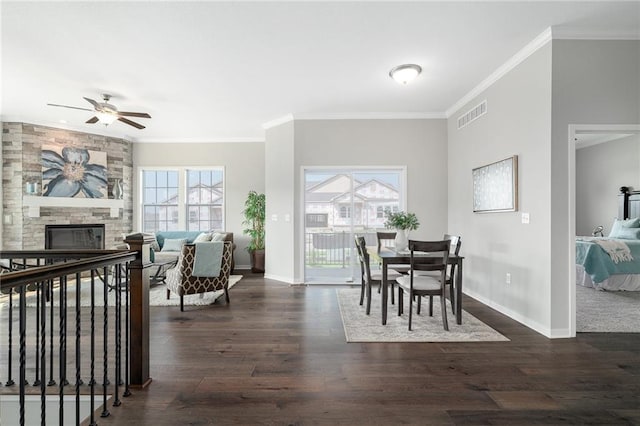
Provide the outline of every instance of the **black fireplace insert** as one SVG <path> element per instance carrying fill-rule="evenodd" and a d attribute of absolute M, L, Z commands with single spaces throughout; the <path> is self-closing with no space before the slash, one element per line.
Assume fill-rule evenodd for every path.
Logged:
<path fill-rule="evenodd" d="M 67 225 L 45 225 L 45 249 L 62 249 L 73 250 L 96 249 L 105 249 L 105 224 L 69 224 Z"/>

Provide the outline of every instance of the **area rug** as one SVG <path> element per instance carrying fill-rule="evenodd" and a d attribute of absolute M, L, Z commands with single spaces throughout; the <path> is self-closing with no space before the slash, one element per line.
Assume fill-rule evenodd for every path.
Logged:
<path fill-rule="evenodd" d="M 434 308 L 433 317 L 428 316 L 428 299 L 423 299 L 421 316 L 415 314 L 415 303 L 412 324 L 412 331 L 408 331 L 408 297 L 405 293 L 405 308 L 404 313 L 401 317 L 397 317 L 397 305 L 391 305 L 389 300 L 387 322 L 386 326 L 381 324 L 381 297 L 377 294 L 372 298 L 371 315 L 366 315 L 364 304 L 359 306 L 360 289 L 337 289 L 337 296 L 347 342 L 475 342 L 508 341 L 510 340 L 470 314 L 463 310 L 462 325 L 456 325 L 455 316 L 451 314 L 451 308 L 447 300 L 449 332 L 443 329 L 439 300 L 434 297 Z"/>
<path fill-rule="evenodd" d="M 640 333 L 640 292 L 618 291 L 601 291 L 576 284 L 576 332 L 609 332 L 632 333 Z"/>
<path fill-rule="evenodd" d="M 179 306 L 181 298 L 172 292 L 169 300 L 166 299 L 166 287 L 163 285 L 158 285 L 151 288 L 149 294 L 150 306 Z M 201 298 L 199 294 L 191 295 L 184 296 L 184 305 L 207 305 L 214 304 L 218 298 L 224 295 L 223 291 L 212 292 L 204 293 Z M 91 306 L 91 293 L 89 283 L 84 280 L 81 286 L 81 297 L 80 306 Z M 100 281 L 96 286 L 95 295 L 95 306 L 104 306 L 104 298 L 103 285 Z M 75 306 L 76 296 L 76 285 L 68 285 L 67 292 L 67 307 Z M 36 307 L 36 292 L 30 292 L 27 296 L 27 307 Z M 243 275 L 231 275 L 229 282 L 230 289 L 242 279 Z M 108 305 L 111 306 L 115 305 L 115 291 L 108 291 Z M 59 306 L 59 288 L 54 288 L 54 306 Z M 18 298 L 14 295 L 14 306 L 18 305 Z M 125 292 L 122 292 L 122 303 L 124 303 Z M 7 305 L 6 295 L 2 305 Z"/>

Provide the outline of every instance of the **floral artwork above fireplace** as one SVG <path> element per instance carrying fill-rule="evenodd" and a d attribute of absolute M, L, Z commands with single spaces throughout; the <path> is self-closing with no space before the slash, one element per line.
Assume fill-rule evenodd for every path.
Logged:
<path fill-rule="evenodd" d="M 58 197 L 107 198 L 107 156 L 105 152 L 95 151 L 79 148 L 50 145 L 43 145 L 41 157 L 42 169 L 42 180 L 43 196 Z"/>

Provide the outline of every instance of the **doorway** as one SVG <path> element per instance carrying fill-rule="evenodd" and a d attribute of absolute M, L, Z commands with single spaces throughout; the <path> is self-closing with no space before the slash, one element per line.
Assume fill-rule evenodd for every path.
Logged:
<path fill-rule="evenodd" d="M 399 167 L 345 167 L 343 168 L 304 168 L 304 283 L 341 284 L 350 283 L 359 278 L 360 271 L 355 252 L 354 239 L 355 235 L 364 236 L 368 245 L 376 245 L 376 231 L 384 228 L 386 210 L 397 211 L 405 206 L 405 193 L 406 169 Z"/>
<path fill-rule="evenodd" d="M 570 180 L 569 215 L 570 232 L 569 251 L 570 255 L 569 274 L 570 334 L 575 337 L 578 328 L 576 320 L 578 307 L 577 303 L 576 270 L 576 248 L 575 237 L 584 234 L 590 235 L 596 226 L 601 225 L 605 228 L 605 236 L 607 235 L 617 211 L 615 199 L 618 187 L 636 184 L 640 185 L 640 168 L 623 180 L 634 180 L 630 182 L 623 182 L 606 189 L 607 193 L 611 192 L 610 197 L 603 204 L 605 208 L 612 208 L 610 216 L 600 214 L 600 220 L 593 215 L 593 210 L 586 206 L 584 202 L 584 189 L 580 189 L 577 182 L 580 168 L 577 164 L 578 150 L 589 149 L 598 145 L 612 143 L 616 141 L 623 141 L 627 138 L 640 135 L 640 125 L 569 125 L 569 176 Z M 597 164 L 598 158 L 593 158 L 591 164 Z M 595 192 L 594 188 L 587 188 L 587 192 Z M 640 157 L 636 159 L 640 165 Z M 582 214 L 581 219 L 577 217 Z M 601 145 L 599 150 L 605 145 Z"/>

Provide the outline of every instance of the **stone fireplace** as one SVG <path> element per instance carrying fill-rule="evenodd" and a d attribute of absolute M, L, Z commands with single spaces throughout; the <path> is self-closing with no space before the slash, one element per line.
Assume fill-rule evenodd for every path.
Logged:
<path fill-rule="evenodd" d="M 122 234 L 130 232 L 132 228 L 133 211 L 132 200 L 133 171 L 131 142 L 123 139 L 23 123 L 3 123 L 2 144 L 2 204 L 3 208 L 2 217 L 2 247 L 6 250 L 37 250 L 45 248 L 45 225 L 63 225 L 104 224 L 104 244 L 107 249 L 122 243 Z M 41 150 L 43 145 L 69 146 L 107 153 L 107 168 L 108 178 L 111 183 L 117 179 L 124 183 L 122 199 L 63 198 L 41 197 L 42 186 L 38 185 L 39 192 L 27 194 L 27 189 L 34 190 L 28 183 L 41 183 L 42 179 Z M 113 197 L 109 188 L 109 197 Z"/>

